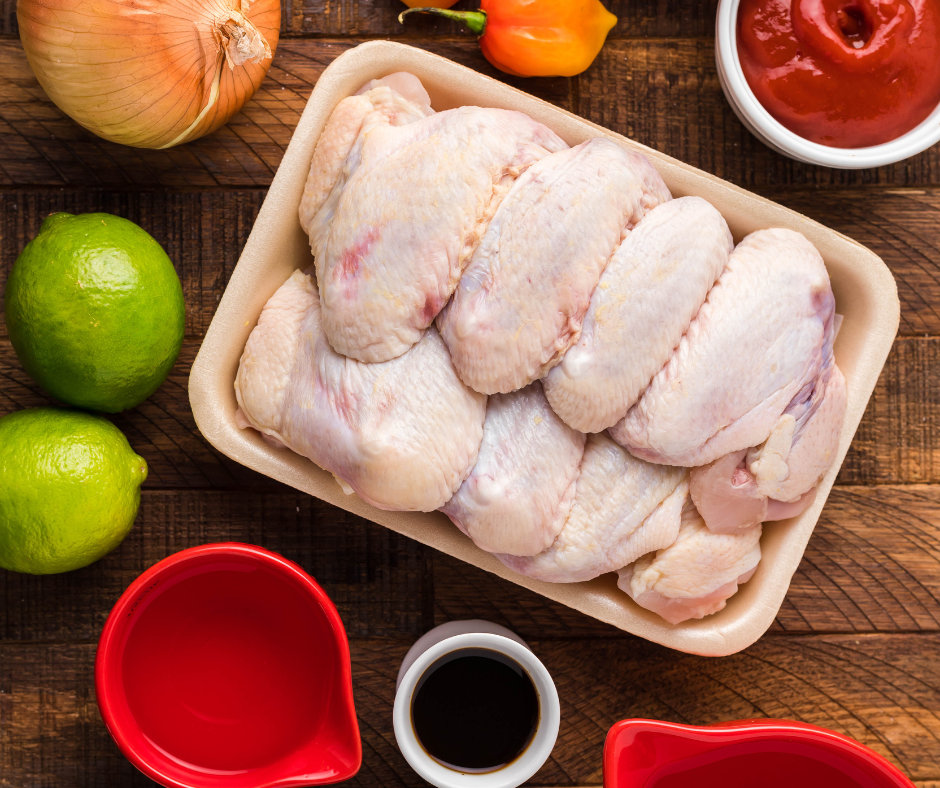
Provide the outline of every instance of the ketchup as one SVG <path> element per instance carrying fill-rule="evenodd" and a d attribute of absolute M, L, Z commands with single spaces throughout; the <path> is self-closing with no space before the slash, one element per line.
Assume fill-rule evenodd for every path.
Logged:
<path fill-rule="evenodd" d="M 840 148 L 867 147 L 891 141 L 916 127 L 940 105 L 940 0 L 742 0 L 738 20 L 738 51 L 745 76 L 758 101 L 786 128 L 813 142 Z"/>

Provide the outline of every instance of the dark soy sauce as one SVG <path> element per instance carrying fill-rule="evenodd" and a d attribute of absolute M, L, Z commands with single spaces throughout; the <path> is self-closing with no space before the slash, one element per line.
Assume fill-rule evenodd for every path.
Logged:
<path fill-rule="evenodd" d="M 525 750 L 532 738 L 539 722 L 539 703 L 537 691 L 527 673 L 511 659 L 489 649 L 463 649 L 448 654 L 430 666 L 418 684 L 412 702 L 412 720 L 416 736 L 429 755 L 446 766 L 459 770 L 490 771 L 510 763 Z"/>

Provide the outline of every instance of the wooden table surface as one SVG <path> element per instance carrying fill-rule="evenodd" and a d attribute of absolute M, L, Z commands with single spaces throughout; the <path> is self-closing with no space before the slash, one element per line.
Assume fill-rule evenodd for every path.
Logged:
<path fill-rule="evenodd" d="M 228 539 L 260 544 L 298 562 L 321 583 L 336 603 L 350 635 L 357 710 L 364 748 L 364 764 L 354 783 L 376 787 L 421 785 L 396 749 L 391 722 L 394 682 L 400 659 L 417 636 L 442 621 L 479 616 L 506 625 L 528 640 L 557 682 L 562 706 L 561 730 L 553 755 L 531 782 L 543 786 L 600 785 L 603 736 L 614 721 L 631 715 L 703 724 L 768 715 L 809 721 L 853 736 L 901 766 L 921 788 L 940 788 L 940 440 L 940 267 L 940 146 L 890 168 L 848 172 L 802 165 L 772 153 L 743 129 L 722 97 L 712 55 L 716 0 L 608 0 L 619 20 L 594 66 L 576 79 L 506 80 L 566 109 L 796 209 L 868 245 L 888 263 L 897 280 L 902 306 L 899 336 L 819 524 L 771 631 L 746 651 L 720 660 L 684 655 L 637 639 L 247 470 L 214 451 L 198 433 L 186 398 L 189 369 L 311 89 L 333 57 L 364 40 L 389 37 L 431 50 L 497 77 L 470 37 L 449 24 L 417 18 L 404 30 L 395 22 L 399 0 L 283 0 L 282 39 L 265 84 L 243 112 L 211 137 L 165 152 L 130 149 L 103 142 L 74 124 L 50 103 L 30 72 L 16 36 L 14 0 L 0 0 L 0 280 L 49 212 L 111 211 L 141 224 L 161 242 L 178 268 L 188 306 L 186 342 L 170 378 L 148 402 L 113 419 L 151 466 L 136 526 L 121 547 L 91 567 L 60 576 L 34 577 L 0 572 L 0 787 L 149 785 L 120 754 L 101 722 L 94 698 L 93 663 L 97 638 L 111 606 L 134 577 L 161 558 L 189 546 Z M 49 401 L 19 365 L 0 323 L 0 415 Z"/>

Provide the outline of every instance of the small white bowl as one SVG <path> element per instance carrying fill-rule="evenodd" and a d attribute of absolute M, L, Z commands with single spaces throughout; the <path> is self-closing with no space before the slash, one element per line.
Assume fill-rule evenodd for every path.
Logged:
<path fill-rule="evenodd" d="M 522 639 L 502 626 L 482 620 L 465 620 L 445 623 L 429 631 L 412 646 L 402 663 L 398 677 L 393 714 L 393 726 L 397 742 L 408 764 L 424 779 L 438 788 L 515 788 L 533 776 L 549 757 L 557 737 L 560 721 L 560 704 L 555 686 L 547 670 Z M 487 649 L 508 657 L 525 671 L 535 686 L 539 702 L 539 719 L 533 738 L 524 751 L 512 763 L 495 770 L 456 770 L 445 766 L 431 757 L 418 741 L 411 718 L 412 699 L 420 681 L 427 669 L 446 654 L 465 649 Z"/>
<path fill-rule="evenodd" d="M 857 169 L 882 166 L 904 160 L 925 150 L 940 141 L 940 106 L 918 126 L 900 137 L 887 143 L 865 148 L 834 148 L 809 141 L 786 128 L 769 113 L 758 101 L 747 82 L 739 60 L 736 36 L 740 0 L 720 0 L 717 16 L 716 33 L 716 57 L 719 80 L 726 97 L 741 122 L 759 139 L 774 150 L 791 158 L 807 163 L 842 169 Z"/>

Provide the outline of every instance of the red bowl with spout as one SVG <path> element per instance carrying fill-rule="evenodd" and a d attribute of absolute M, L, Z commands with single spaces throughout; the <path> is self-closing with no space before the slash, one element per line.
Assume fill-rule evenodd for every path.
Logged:
<path fill-rule="evenodd" d="M 320 586 L 297 565 L 263 548 L 242 544 L 208 544 L 179 552 L 154 565 L 133 582 L 112 609 L 99 641 L 95 669 L 97 699 L 104 722 L 121 751 L 139 770 L 165 787 L 181 788 L 267 788 L 334 783 L 352 777 L 361 765 L 361 744 L 353 702 L 349 645 L 338 611 Z"/>
<path fill-rule="evenodd" d="M 863 788 L 914 788 L 913 783 L 887 760 L 855 740 L 824 728 L 793 721 L 765 719 L 736 721 L 707 727 L 629 718 L 612 726 L 605 742 L 603 763 L 605 788 L 751 788 Z"/>

